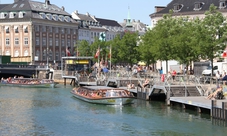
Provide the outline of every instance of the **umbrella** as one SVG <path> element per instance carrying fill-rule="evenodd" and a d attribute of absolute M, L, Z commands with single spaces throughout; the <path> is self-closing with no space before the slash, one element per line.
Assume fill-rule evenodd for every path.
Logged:
<path fill-rule="evenodd" d="M 138 65 L 142 65 L 145 66 L 147 64 L 144 62 L 140 61 L 139 60 Z"/>

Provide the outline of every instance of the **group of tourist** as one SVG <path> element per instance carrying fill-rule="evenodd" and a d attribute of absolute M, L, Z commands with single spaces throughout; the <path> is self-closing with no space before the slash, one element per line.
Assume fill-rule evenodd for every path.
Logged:
<path fill-rule="evenodd" d="M 54 80 L 45 79 L 41 79 L 29 78 L 25 78 L 22 76 L 17 77 L 17 76 L 12 77 L 14 78 L 10 77 L 6 78 L 6 79 L 2 77 L 1 79 L 1 83 L 5 83 L 20 84 L 37 84 L 48 83 L 52 83 L 53 81 Z"/>

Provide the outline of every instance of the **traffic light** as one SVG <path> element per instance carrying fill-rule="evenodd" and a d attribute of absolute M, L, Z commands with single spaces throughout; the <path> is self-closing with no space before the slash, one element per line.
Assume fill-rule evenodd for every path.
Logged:
<path fill-rule="evenodd" d="M 100 41 L 106 41 L 105 32 L 101 32 L 99 38 Z"/>

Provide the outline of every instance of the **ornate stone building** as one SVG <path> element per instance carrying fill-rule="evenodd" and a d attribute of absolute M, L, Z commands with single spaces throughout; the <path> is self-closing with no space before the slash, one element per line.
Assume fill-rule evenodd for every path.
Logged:
<path fill-rule="evenodd" d="M 73 52 L 75 43 L 76 43 L 78 31 L 78 27 L 79 23 L 72 19 L 71 15 L 65 11 L 64 7 L 59 8 L 59 7 L 51 3 L 50 4 L 50 0 L 46 0 L 43 2 L 39 2 L 27 0 L 16 0 L 11 4 L 1 4 L 0 7 L 0 55 L 11 55 L 13 62 L 27 62 L 32 64 L 49 63 L 59 63 L 62 57 L 66 56 L 66 48 L 70 46 L 70 51 Z"/>

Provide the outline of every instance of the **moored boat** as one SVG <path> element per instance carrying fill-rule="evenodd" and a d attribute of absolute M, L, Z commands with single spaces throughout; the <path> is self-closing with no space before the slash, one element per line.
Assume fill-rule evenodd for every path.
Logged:
<path fill-rule="evenodd" d="M 28 78 L 9 78 L 5 80 L 3 79 L 2 78 L 0 85 L 3 86 L 21 87 L 25 87 L 38 88 L 52 88 L 57 87 L 55 86 L 59 83 L 53 81 L 53 80 L 48 79 L 44 79 Z"/>
<path fill-rule="evenodd" d="M 115 88 L 108 87 L 104 86 L 80 86 L 82 87 L 73 88 L 71 92 L 73 95 L 75 97 L 84 101 L 91 103 L 99 104 L 116 105 L 120 105 L 131 104 L 135 98 L 132 93 L 125 89 Z"/>

